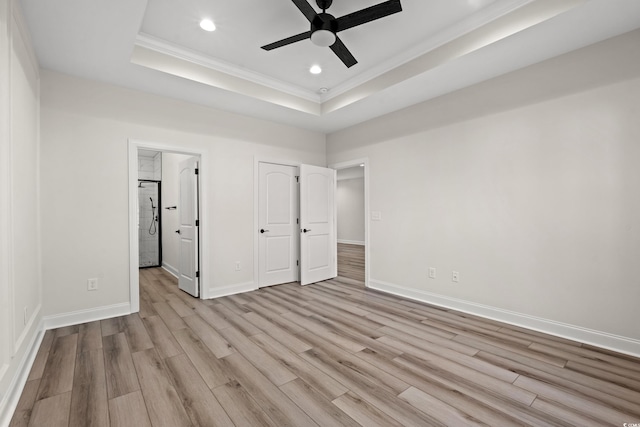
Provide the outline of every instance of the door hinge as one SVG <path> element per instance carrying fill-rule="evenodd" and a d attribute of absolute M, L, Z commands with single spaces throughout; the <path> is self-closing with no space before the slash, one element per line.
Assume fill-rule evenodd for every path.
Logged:
<path fill-rule="evenodd" d="M 299 182 L 299 176 L 295 176 L 296 180 L 296 182 Z"/>
<path fill-rule="evenodd" d="M 199 278 L 199 271 L 196 271 L 195 276 L 197 278 Z"/>
<path fill-rule="evenodd" d="M 299 218 L 296 219 L 296 224 L 299 224 Z"/>
<path fill-rule="evenodd" d="M 296 263 L 297 266 L 299 266 L 299 260 L 297 260 Z"/>
<path fill-rule="evenodd" d="M 198 175 L 199 174 L 199 170 L 197 167 L 195 170 L 195 175 Z"/>
<path fill-rule="evenodd" d="M 195 225 L 196 227 L 199 226 L 199 220 L 196 219 L 195 221 Z"/>

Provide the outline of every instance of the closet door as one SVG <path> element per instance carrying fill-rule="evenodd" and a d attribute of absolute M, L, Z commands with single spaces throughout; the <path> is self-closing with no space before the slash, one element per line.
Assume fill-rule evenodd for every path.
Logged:
<path fill-rule="evenodd" d="M 268 163 L 259 163 L 259 199 L 258 216 L 259 227 L 258 231 L 259 258 L 258 263 L 259 287 L 298 281 L 299 276 L 298 257 L 299 250 L 298 201 L 297 167 Z"/>
<path fill-rule="evenodd" d="M 336 170 L 307 165 L 300 165 L 300 208 L 301 284 L 304 285 L 337 277 L 337 246 L 335 193 L 336 193 Z"/>

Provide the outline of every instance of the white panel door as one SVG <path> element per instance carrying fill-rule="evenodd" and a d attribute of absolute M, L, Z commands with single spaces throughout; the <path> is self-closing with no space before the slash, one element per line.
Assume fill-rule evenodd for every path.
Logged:
<path fill-rule="evenodd" d="M 259 286 L 262 287 L 297 281 L 299 276 L 298 257 L 298 187 L 296 177 L 298 171 L 297 167 L 260 162 L 259 167 L 259 205 L 258 210 L 259 232 Z"/>
<path fill-rule="evenodd" d="M 197 224 L 198 218 L 198 158 L 193 157 L 184 161 L 179 164 L 179 228 L 178 232 L 180 237 L 179 254 L 179 288 L 195 297 L 199 297 L 199 291 L 198 264 L 199 260 L 198 251 L 198 228 Z"/>
<path fill-rule="evenodd" d="M 300 206 L 301 284 L 304 285 L 337 277 L 337 245 L 335 213 L 336 170 L 307 165 L 300 165 Z"/>

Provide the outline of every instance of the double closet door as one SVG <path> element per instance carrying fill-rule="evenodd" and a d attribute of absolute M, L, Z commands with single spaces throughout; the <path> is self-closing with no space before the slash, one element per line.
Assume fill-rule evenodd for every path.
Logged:
<path fill-rule="evenodd" d="M 335 170 L 308 165 L 294 166 L 260 162 L 258 166 L 259 181 L 258 196 L 258 261 L 259 287 L 298 281 L 303 285 L 329 279 L 337 276 L 337 248 L 335 196 L 336 182 Z"/>

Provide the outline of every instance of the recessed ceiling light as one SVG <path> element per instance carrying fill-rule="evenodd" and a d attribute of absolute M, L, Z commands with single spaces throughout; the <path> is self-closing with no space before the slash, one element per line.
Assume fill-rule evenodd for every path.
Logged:
<path fill-rule="evenodd" d="M 314 65 L 309 69 L 310 73 L 315 74 L 320 74 L 322 71 L 321 67 L 318 65 Z"/>
<path fill-rule="evenodd" d="M 200 26 L 203 30 L 208 31 L 210 32 L 215 31 L 216 27 L 212 20 L 208 19 L 204 19 L 200 21 Z"/>

